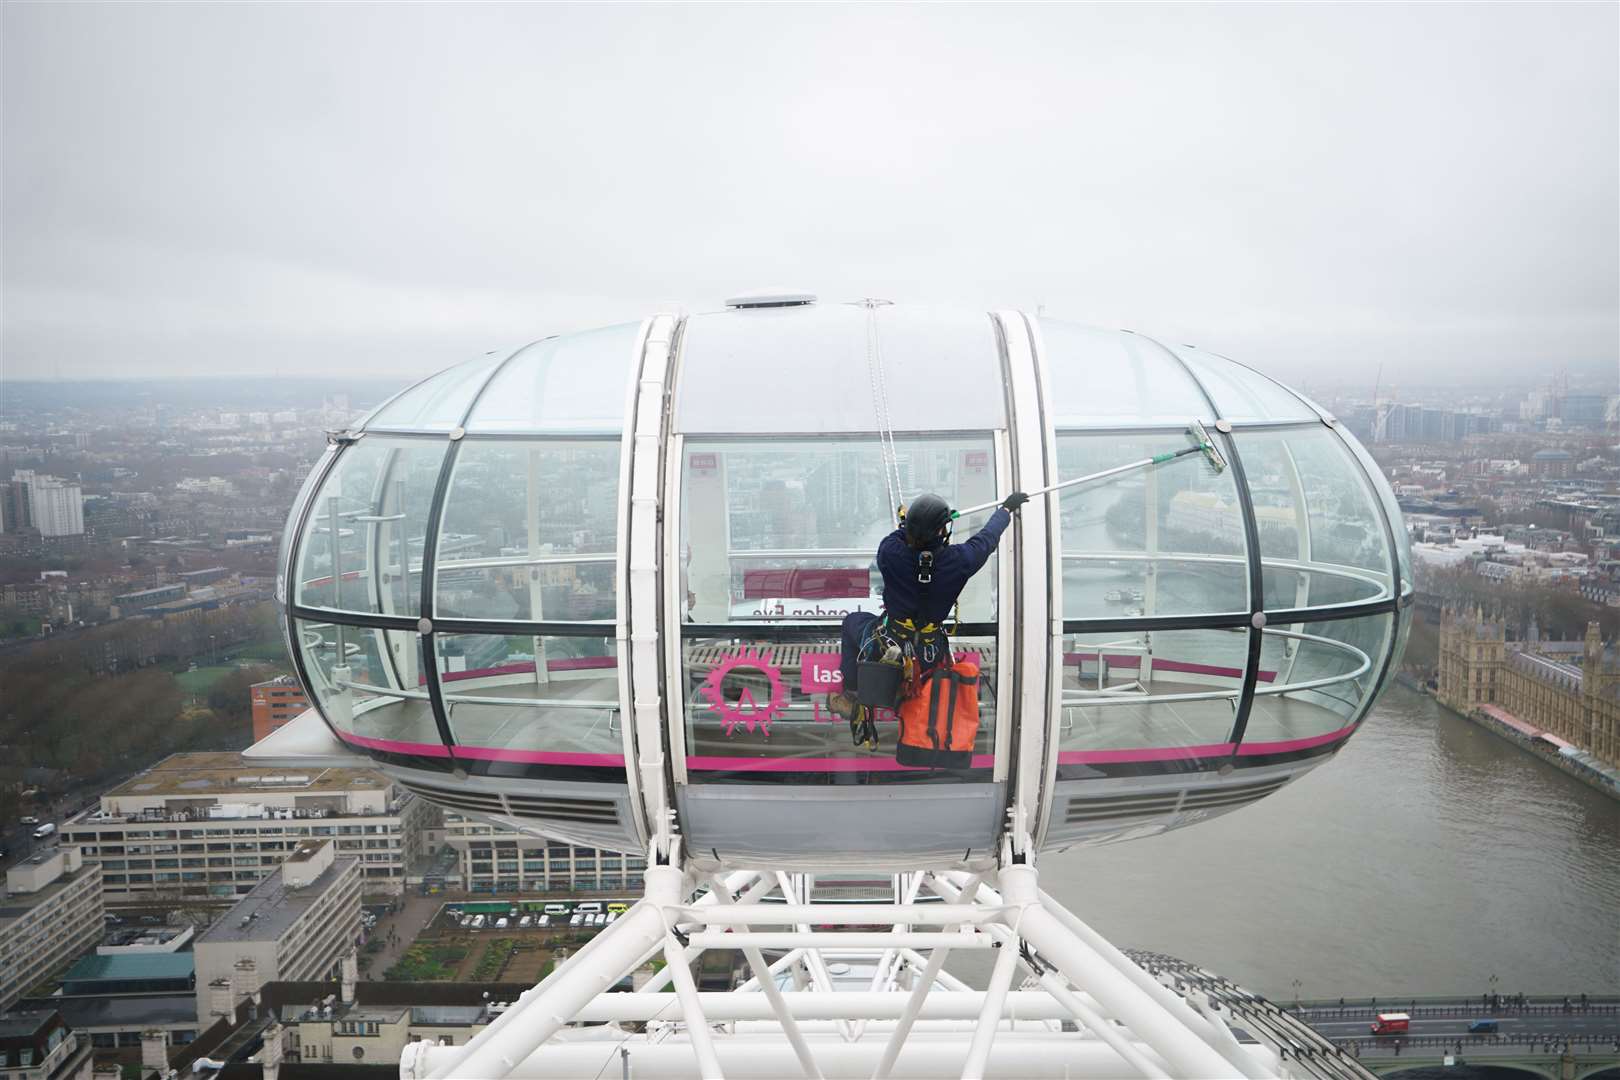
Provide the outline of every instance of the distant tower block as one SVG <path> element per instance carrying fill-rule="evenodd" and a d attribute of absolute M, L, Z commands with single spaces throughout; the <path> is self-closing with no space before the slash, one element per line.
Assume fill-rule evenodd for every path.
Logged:
<path fill-rule="evenodd" d="M 418 383 L 335 436 L 293 508 L 278 589 L 290 645 L 313 708 L 253 747 L 250 757 L 288 768 L 369 760 L 422 798 L 541 837 L 646 856 L 665 911 L 720 873 L 746 919 L 751 886 L 813 905 L 815 871 L 895 875 L 891 906 L 860 925 L 913 925 L 915 947 L 876 948 L 863 986 L 934 981 L 918 960 L 941 940 L 918 919 L 905 888 L 952 894 L 993 923 L 989 888 L 1049 904 L 1023 877 L 1048 852 L 1153 834 L 1229 812 L 1271 793 L 1329 758 L 1358 728 L 1397 660 L 1410 614 L 1411 562 L 1393 494 L 1366 452 L 1331 416 L 1276 382 L 1210 352 L 1014 312 L 941 311 L 872 301 L 826 304 L 799 290 L 766 290 L 701 315 L 665 314 L 483 357 Z M 978 730 L 965 768 L 930 771 L 896 763 L 894 722 L 879 718 L 880 750 L 859 750 L 825 704 L 837 677 L 840 617 L 882 605 L 871 569 L 877 544 L 924 485 L 958 508 L 1187 447 L 1195 420 L 1210 431 L 1227 469 L 1195 454 L 1030 501 L 954 614 L 952 646 L 981 666 Z M 603 976 L 661 951 L 689 1021 L 704 1002 L 682 974 L 686 952 L 744 940 L 694 925 L 666 941 L 663 918 L 625 917 L 559 970 Z M 994 980 L 1023 973 L 1096 993 L 1098 947 L 1059 943 L 1083 925 L 1063 911 L 1047 944 L 1068 958 L 1034 970 L 1005 948 Z M 1159 1020 L 1216 1040 L 1209 1023 L 1166 1004 L 1111 953 L 1104 963 L 1144 998 L 1113 997 L 1130 1030 L 1164 1051 Z M 834 993 L 806 917 L 801 932 L 760 936 L 763 959 L 787 955 L 813 993 Z M 1129 1068 L 1224 1076 L 1265 1067 L 1218 1055 L 1136 1060 Z M 948 1052 L 956 1067 L 1027 1066 L 972 1040 Z M 707 1074 L 727 1056 L 694 1020 L 688 1049 Z M 457 1046 L 455 1075 L 512 1070 Z M 582 1002 L 546 991 L 550 1016 L 575 1015 Z M 796 1026 L 769 1013 L 802 1070 Z M 851 956 L 878 939 L 849 932 Z M 1130 1054 L 1104 1048 L 1115 1076 Z M 981 514 L 957 522 L 960 537 L 982 524 Z M 987 944 L 1029 942 L 974 930 Z"/>

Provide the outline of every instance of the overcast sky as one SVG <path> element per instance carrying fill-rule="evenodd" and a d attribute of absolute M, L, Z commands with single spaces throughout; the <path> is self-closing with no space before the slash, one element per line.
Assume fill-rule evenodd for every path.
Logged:
<path fill-rule="evenodd" d="M 701 309 L 734 292 L 780 283 L 839 299 L 869 296 L 987 307 L 1044 305 L 1048 314 L 1154 332 L 1222 351 L 1286 378 L 1311 382 L 1386 367 L 1385 382 L 1551 368 L 1613 372 L 1620 363 L 1620 96 L 1617 5 L 735 6 L 35 4 L 4 3 L 4 377 L 353 372 L 410 378 L 498 346 L 642 315 L 663 302 Z"/>

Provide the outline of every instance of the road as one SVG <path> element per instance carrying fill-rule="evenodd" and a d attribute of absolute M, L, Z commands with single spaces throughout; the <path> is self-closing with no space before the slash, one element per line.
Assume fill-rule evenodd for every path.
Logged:
<path fill-rule="evenodd" d="M 1561 999 L 1533 999 L 1520 1004 L 1503 1001 L 1493 1008 L 1480 999 L 1422 999 L 1405 1002 L 1390 1001 L 1381 1006 L 1359 1003 L 1344 1005 L 1313 1003 L 1288 1009 L 1321 1034 L 1341 1046 L 1353 1047 L 1360 1057 L 1433 1056 L 1437 1053 L 1460 1053 L 1463 1058 L 1563 1052 L 1566 1044 L 1572 1054 L 1620 1057 L 1620 1003 L 1612 998 L 1581 1000 L 1577 996 L 1566 1003 Z M 1378 1012 L 1398 1012 L 1410 1014 L 1410 1030 L 1403 1036 L 1373 1036 L 1369 1029 Z M 1498 1032 L 1469 1034 L 1468 1025 L 1483 1018 L 1497 1021 Z"/>

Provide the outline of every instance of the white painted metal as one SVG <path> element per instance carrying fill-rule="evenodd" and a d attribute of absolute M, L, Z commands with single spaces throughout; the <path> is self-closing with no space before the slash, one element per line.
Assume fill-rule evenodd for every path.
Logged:
<path fill-rule="evenodd" d="M 647 329 L 638 375 L 634 410 L 627 422 L 633 426 L 628 497 L 627 595 L 620 598 L 621 609 L 628 608 L 628 641 L 620 641 L 620 666 L 627 665 L 636 758 L 628 764 L 636 771 L 642 800 L 647 809 L 654 859 L 673 860 L 674 840 L 670 793 L 666 782 L 664 726 L 665 707 L 659 655 L 663 639 L 659 610 L 660 475 L 665 434 L 664 388 L 678 319 L 672 315 L 656 315 Z"/>
<path fill-rule="evenodd" d="M 402 1076 L 439 1078 L 595 1074 L 620 1047 L 628 1051 L 635 1075 L 866 1077 L 963 1075 L 967 1077 L 1044 1076 L 1059 1062 L 1069 1076 L 1262 1077 L 1279 1075 L 1277 1059 L 1263 1048 L 1238 1044 L 1219 1018 L 1190 1004 L 1111 948 L 1094 947 L 1095 933 L 1037 889 L 1033 867 L 1004 864 L 995 876 L 1002 894 L 971 875 L 924 872 L 894 887 L 895 904 L 816 903 L 813 875 L 744 871 L 713 882 L 707 895 L 689 901 L 690 883 L 676 865 L 649 865 L 645 897 L 463 1048 L 412 1046 L 402 1060 Z M 700 993 L 688 965 L 706 949 L 742 949 L 755 976 L 729 993 Z M 959 948 L 998 951 L 987 991 L 971 988 L 942 969 L 947 954 Z M 624 975 L 660 953 L 666 962 L 661 977 L 634 994 L 604 992 Z M 832 959 L 871 966 L 878 975 L 835 976 Z M 914 884 L 944 897 L 943 904 L 916 904 Z M 644 1023 L 646 1032 L 564 1025 Z M 888 931 L 822 931 L 827 926 L 888 925 Z M 1058 1031 L 1051 1022 L 1073 1018 L 1082 1029 Z M 763 949 L 786 948 L 786 955 L 768 964 Z M 1012 991 L 1020 967 L 1036 978 Z M 785 904 L 760 902 L 780 890 Z"/>
<path fill-rule="evenodd" d="M 1016 515 L 1005 548 L 1022 572 L 1011 596 L 1003 596 L 1002 603 L 1013 608 L 1016 625 L 1012 640 L 1000 641 L 998 662 L 1006 672 L 1008 654 L 1014 655 L 1011 684 L 1003 673 L 1003 687 L 1012 687 L 1015 753 L 1008 839 L 1017 855 L 1032 854 L 1042 803 L 1047 741 L 1055 737 L 1056 713 L 1050 708 L 1051 576 L 1048 559 L 1049 516 L 1053 511 L 1045 499 L 1032 499 Z M 1005 343 L 1015 482 L 1023 491 L 1048 486 L 1054 479 L 1048 467 L 1034 352 L 1022 314 L 1006 310 L 995 315 Z"/>

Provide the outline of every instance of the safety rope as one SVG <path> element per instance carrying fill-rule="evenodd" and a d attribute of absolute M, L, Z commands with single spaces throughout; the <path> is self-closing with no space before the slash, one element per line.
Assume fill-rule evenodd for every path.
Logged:
<path fill-rule="evenodd" d="M 892 428 L 876 313 L 877 307 L 885 305 L 886 301 L 867 299 L 862 302 L 867 310 L 866 338 L 868 366 L 885 480 L 891 512 L 898 513 L 902 504 L 903 494 L 898 466 L 898 455 Z"/>

